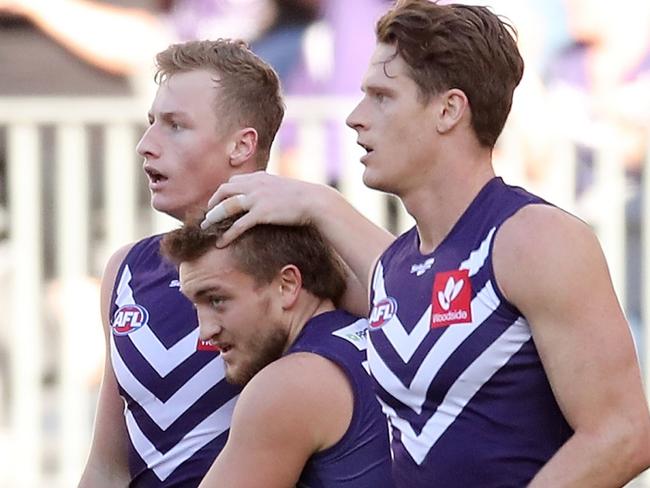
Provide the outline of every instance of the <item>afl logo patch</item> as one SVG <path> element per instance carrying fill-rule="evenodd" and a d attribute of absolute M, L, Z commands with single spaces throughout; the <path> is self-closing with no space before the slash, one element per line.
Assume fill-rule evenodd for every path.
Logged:
<path fill-rule="evenodd" d="M 391 297 L 387 297 L 374 304 L 374 305 L 369 318 L 369 330 L 379 329 L 395 315 L 397 310 L 397 301 Z"/>
<path fill-rule="evenodd" d="M 119 308 L 115 314 L 111 325 L 112 331 L 114 335 L 125 335 L 139 329 L 143 326 L 148 324 L 149 313 L 144 307 L 134 304 L 129 304 Z"/>

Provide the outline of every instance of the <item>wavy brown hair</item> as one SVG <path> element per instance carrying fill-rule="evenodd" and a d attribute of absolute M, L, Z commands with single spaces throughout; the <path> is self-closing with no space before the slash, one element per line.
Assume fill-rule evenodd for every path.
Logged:
<path fill-rule="evenodd" d="M 513 26 L 484 7 L 455 4 L 442 5 L 428 0 L 398 0 L 393 8 L 380 18 L 376 26 L 377 41 L 396 46 L 396 54 L 402 57 L 408 65 L 411 77 L 417 85 L 423 102 L 446 90 L 456 88 L 462 90 L 468 99 L 472 117 L 472 126 L 480 143 L 489 148 L 493 147 L 504 126 L 512 104 L 513 92 L 523 76 L 524 63 L 516 44 L 516 32 Z"/>

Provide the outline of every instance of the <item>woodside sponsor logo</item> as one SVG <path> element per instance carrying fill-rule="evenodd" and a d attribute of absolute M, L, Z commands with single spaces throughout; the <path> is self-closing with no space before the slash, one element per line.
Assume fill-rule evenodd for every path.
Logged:
<path fill-rule="evenodd" d="M 467 270 L 456 270 L 445 272 L 437 273 L 435 277 L 432 295 L 432 306 L 431 327 L 434 328 L 447 326 L 455 324 L 468 323 L 472 321 L 471 312 L 471 300 L 472 294 L 471 283 Z"/>

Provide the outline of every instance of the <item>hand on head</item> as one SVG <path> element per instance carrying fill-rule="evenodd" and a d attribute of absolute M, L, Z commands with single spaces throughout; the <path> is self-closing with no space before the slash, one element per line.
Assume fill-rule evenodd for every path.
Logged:
<path fill-rule="evenodd" d="M 258 224 L 301 225 L 308 224 L 310 220 L 307 208 L 310 200 L 310 190 L 314 185 L 306 182 L 285 177 L 271 175 L 263 171 L 259 171 L 254 173 L 234 176 L 226 183 L 222 184 L 209 201 L 209 209 L 201 226 L 205 228 L 211 224 L 242 212 L 247 212 L 239 218 L 217 243 L 218 247 L 224 247 L 248 229 Z"/>

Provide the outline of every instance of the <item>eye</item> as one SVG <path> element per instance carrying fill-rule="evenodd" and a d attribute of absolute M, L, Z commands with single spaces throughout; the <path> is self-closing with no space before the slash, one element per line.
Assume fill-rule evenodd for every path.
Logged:
<path fill-rule="evenodd" d="M 173 131 L 177 131 L 181 129 L 181 125 L 174 121 L 173 121 L 171 122 L 170 123 L 170 127 Z"/>
<path fill-rule="evenodd" d="M 212 297 L 209 299 L 209 303 L 213 308 L 217 309 L 222 307 L 225 301 L 225 298 L 220 296 L 214 296 L 216 297 Z"/>
<path fill-rule="evenodd" d="M 371 99 L 378 103 L 382 103 L 386 100 L 387 96 L 385 92 L 382 90 L 373 88 L 368 90 L 368 94 Z"/>

